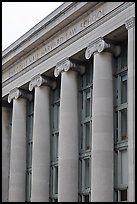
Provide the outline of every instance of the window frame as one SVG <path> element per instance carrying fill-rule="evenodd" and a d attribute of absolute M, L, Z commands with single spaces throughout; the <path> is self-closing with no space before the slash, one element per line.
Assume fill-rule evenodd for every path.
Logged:
<path fill-rule="evenodd" d="M 124 62 L 124 67 L 122 63 L 123 62 L 122 56 L 125 51 L 124 46 L 125 46 L 127 42 L 125 41 L 126 42 L 122 43 L 121 48 L 124 50 L 121 50 L 122 54 L 116 60 L 115 58 L 115 62 L 117 61 L 117 63 L 114 63 L 118 67 L 114 67 L 115 73 L 113 73 L 114 95 L 114 101 L 113 99 L 114 105 L 114 201 L 121 202 L 125 202 L 128 200 L 124 201 L 121 201 L 121 192 L 125 190 L 128 191 L 128 184 L 123 185 L 120 181 L 121 181 L 122 177 L 121 175 L 122 155 L 121 157 L 122 151 L 126 151 L 127 153 L 127 163 L 128 161 L 128 137 L 127 126 L 126 127 L 127 137 L 124 139 L 122 139 L 122 111 L 126 109 L 126 125 L 127 125 L 128 113 L 128 97 L 126 92 L 126 100 L 123 104 L 122 101 L 122 96 L 121 92 L 122 88 L 122 77 L 125 76 L 127 81 L 127 86 L 128 84 L 128 68 L 126 64 L 128 62 Z M 127 181 L 128 179 L 128 165 L 127 167 Z M 127 50 L 125 54 L 126 56 L 127 54 Z M 116 153 L 117 155 L 117 160 L 116 157 Z M 125 56 L 124 56 L 126 60 L 127 60 Z"/>
<path fill-rule="evenodd" d="M 58 172 L 56 175 L 56 169 L 58 169 L 58 147 L 59 129 L 59 122 L 60 98 L 60 77 L 57 82 L 57 85 L 55 89 L 53 90 L 51 90 L 51 103 L 50 101 L 51 107 L 50 105 L 51 109 L 51 139 L 50 144 L 51 142 L 50 155 L 51 156 L 50 163 L 50 179 L 49 186 L 50 190 L 49 201 L 52 202 L 57 202 L 58 200 L 58 193 L 57 193 L 55 188 L 56 184 L 56 178 L 57 180 L 57 192 L 58 190 Z M 56 113 L 55 115 L 55 111 L 56 109 Z"/>
<path fill-rule="evenodd" d="M 31 101 L 27 101 L 27 117 L 26 122 L 27 120 L 26 129 L 27 127 L 26 142 L 26 197 L 25 195 L 26 199 L 26 202 L 31 202 L 31 188 L 32 172 L 32 156 L 33 140 L 33 126 L 34 110 L 34 100 L 32 99 Z"/>
<path fill-rule="evenodd" d="M 92 132 L 92 101 L 93 81 L 93 67 L 91 61 L 85 65 L 86 67 L 86 72 L 81 76 L 80 74 L 79 79 L 79 96 L 80 100 L 79 100 L 80 120 L 80 125 L 79 144 L 79 191 L 78 198 L 79 202 L 86 202 L 85 199 L 86 199 L 85 196 L 89 196 L 89 203 L 91 200 L 91 156 Z M 88 158 L 89 160 L 89 188 L 86 188 L 85 184 L 86 182 L 85 174 L 86 172 L 86 162 Z M 88 149 L 87 146 L 86 142 L 87 140 L 87 124 L 89 124 L 88 130 L 89 132 L 88 136 L 89 136 L 88 140 L 90 144 Z M 90 110 L 89 108 L 89 114 L 87 114 L 87 108 L 86 110 L 87 100 L 91 101 L 89 103 Z M 87 95 L 88 92 L 88 97 Z"/>

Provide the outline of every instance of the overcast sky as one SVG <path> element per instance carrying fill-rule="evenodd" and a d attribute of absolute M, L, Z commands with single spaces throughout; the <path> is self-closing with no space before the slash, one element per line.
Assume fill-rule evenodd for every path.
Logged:
<path fill-rule="evenodd" d="M 62 2 L 2 2 L 2 50 L 6 49 L 9 46 L 14 42 L 20 37 L 33 27 L 58 7 L 62 4 L 64 3 Z"/>

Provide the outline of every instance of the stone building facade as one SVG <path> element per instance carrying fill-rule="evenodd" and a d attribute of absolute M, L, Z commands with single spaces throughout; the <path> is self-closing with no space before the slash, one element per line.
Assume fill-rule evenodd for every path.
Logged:
<path fill-rule="evenodd" d="M 110 202 L 135 201 L 135 61 L 135 2 L 65 2 L 59 7 L 2 52 L 2 202 L 9 202 Z"/>

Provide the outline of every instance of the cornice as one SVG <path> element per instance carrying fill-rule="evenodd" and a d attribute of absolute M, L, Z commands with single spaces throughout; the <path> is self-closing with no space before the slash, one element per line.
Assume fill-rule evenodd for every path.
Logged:
<path fill-rule="evenodd" d="M 56 48 L 52 51 L 47 54 L 36 61 L 32 64 L 26 67 L 26 68 L 19 72 L 14 75 L 2 83 L 2 87 L 6 87 L 5 86 L 13 81 L 24 74 L 32 69 L 36 66 L 43 62 L 47 59 L 51 57 L 57 53 L 61 50 L 65 48 L 70 44 L 74 42 L 79 39 L 85 35 L 98 27 L 108 20 L 122 11 L 130 6 L 134 4 L 134 2 L 125 2 L 125 3 L 121 5 L 113 11 L 106 16 L 104 16 L 104 17 L 83 30 L 75 36 L 74 36 L 64 43 L 60 45 L 60 46 Z"/>
<path fill-rule="evenodd" d="M 79 17 L 81 9 L 85 7 L 87 11 L 89 6 L 94 8 L 94 5 L 98 3 L 99 2 L 90 2 L 91 6 L 89 4 L 89 2 L 65 2 L 56 9 L 50 14 L 37 24 L 35 26 L 22 36 L 10 46 L 3 51 L 2 54 L 2 59 L 3 57 L 2 63 L 6 69 L 9 63 L 10 66 L 9 60 L 10 62 L 12 59 L 12 63 L 16 62 L 19 59 L 26 53 L 36 48 L 37 50 L 38 45 L 51 36 L 52 36 L 60 30 Z"/>

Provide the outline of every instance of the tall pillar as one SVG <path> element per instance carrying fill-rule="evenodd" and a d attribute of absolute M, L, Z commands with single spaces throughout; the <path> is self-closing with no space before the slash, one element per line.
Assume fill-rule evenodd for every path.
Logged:
<path fill-rule="evenodd" d="M 130 202 L 134 202 L 135 200 L 135 17 L 133 17 L 126 21 L 125 25 L 128 31 L 128 91 L 127 89 L 128 95 L 128 201 Z"/>
<path fill-rule="evenodd" d="M 8 102 L 10 103 L 13 98 L 13 105 L 12 122 L 11 141 L 10 163 L 10 171 L 9 190 L 9 202 L 25 202 L 25 192 L 26 172 L 26 99 L 21 97 L 24 95 L 22 91 L 17 88 L 14 88 L 10 93 L 8 97 Z"/>
<path fill-rule="evenodd" d="M 50 158 L 50 127 L 49 114 L 50 116 L 49 101 L 50 87 L 48 86 L 54 86 L 54 82 L 53 84 L 49 79 L 45 79 L 40 75 L 39 75 L 32 79 L 32 80 L 29 85 L 29 89 L 31 92 L 35 86 L 34 112 L 33 133 L 33 139 L 32 160 L 32 176 L 31 197 L 31 202 L 48 202 L 49 200 L 49 180 Z M 43 84 L 46 86 L 41 86 Z"/>
<path fill-rule="evenodd" d="M 93 86 L 92 120 L 92 150 L 91 159 L 92 157 L 91 166 L 91 202 L 113 202 L 113 104 L 112 71 L 112 46 L 108 45 L 102 38 L 98 38 L 96 42 L 91 44 L 87 49 L 85 55 L 86 59 L 89 59 L 94 52 L 94 55 Z M 113 47 L 114 52 L 118 52 L 119 47 Z"/>
<path fill-rule="evenodd" d="M 9 177 L 10 159 L 10 140 L 11 136 L 10 131 L 10 115 L 11 107 L 9 105 L 2 102 L 2 202 L 8 202 L 9 184 Z"/>
<path fill-rule="evenodd" d="M 77 65 L 71 62 L 71 61 L 67 59 L 57 64 L 57 65 L 54 73 L 56 77 L 61 73 L 61 86 L 60 105 L 60 109 L 59 132 L 59 156 L 58 167 L 59 165 L 58 174 L 58 202 L 78 202 L 78 136 L 79 138 L 78 131 L 78 89 L 77 76 L 78 74 L 74 69 L 78 71 L 80 70 Z"/>

